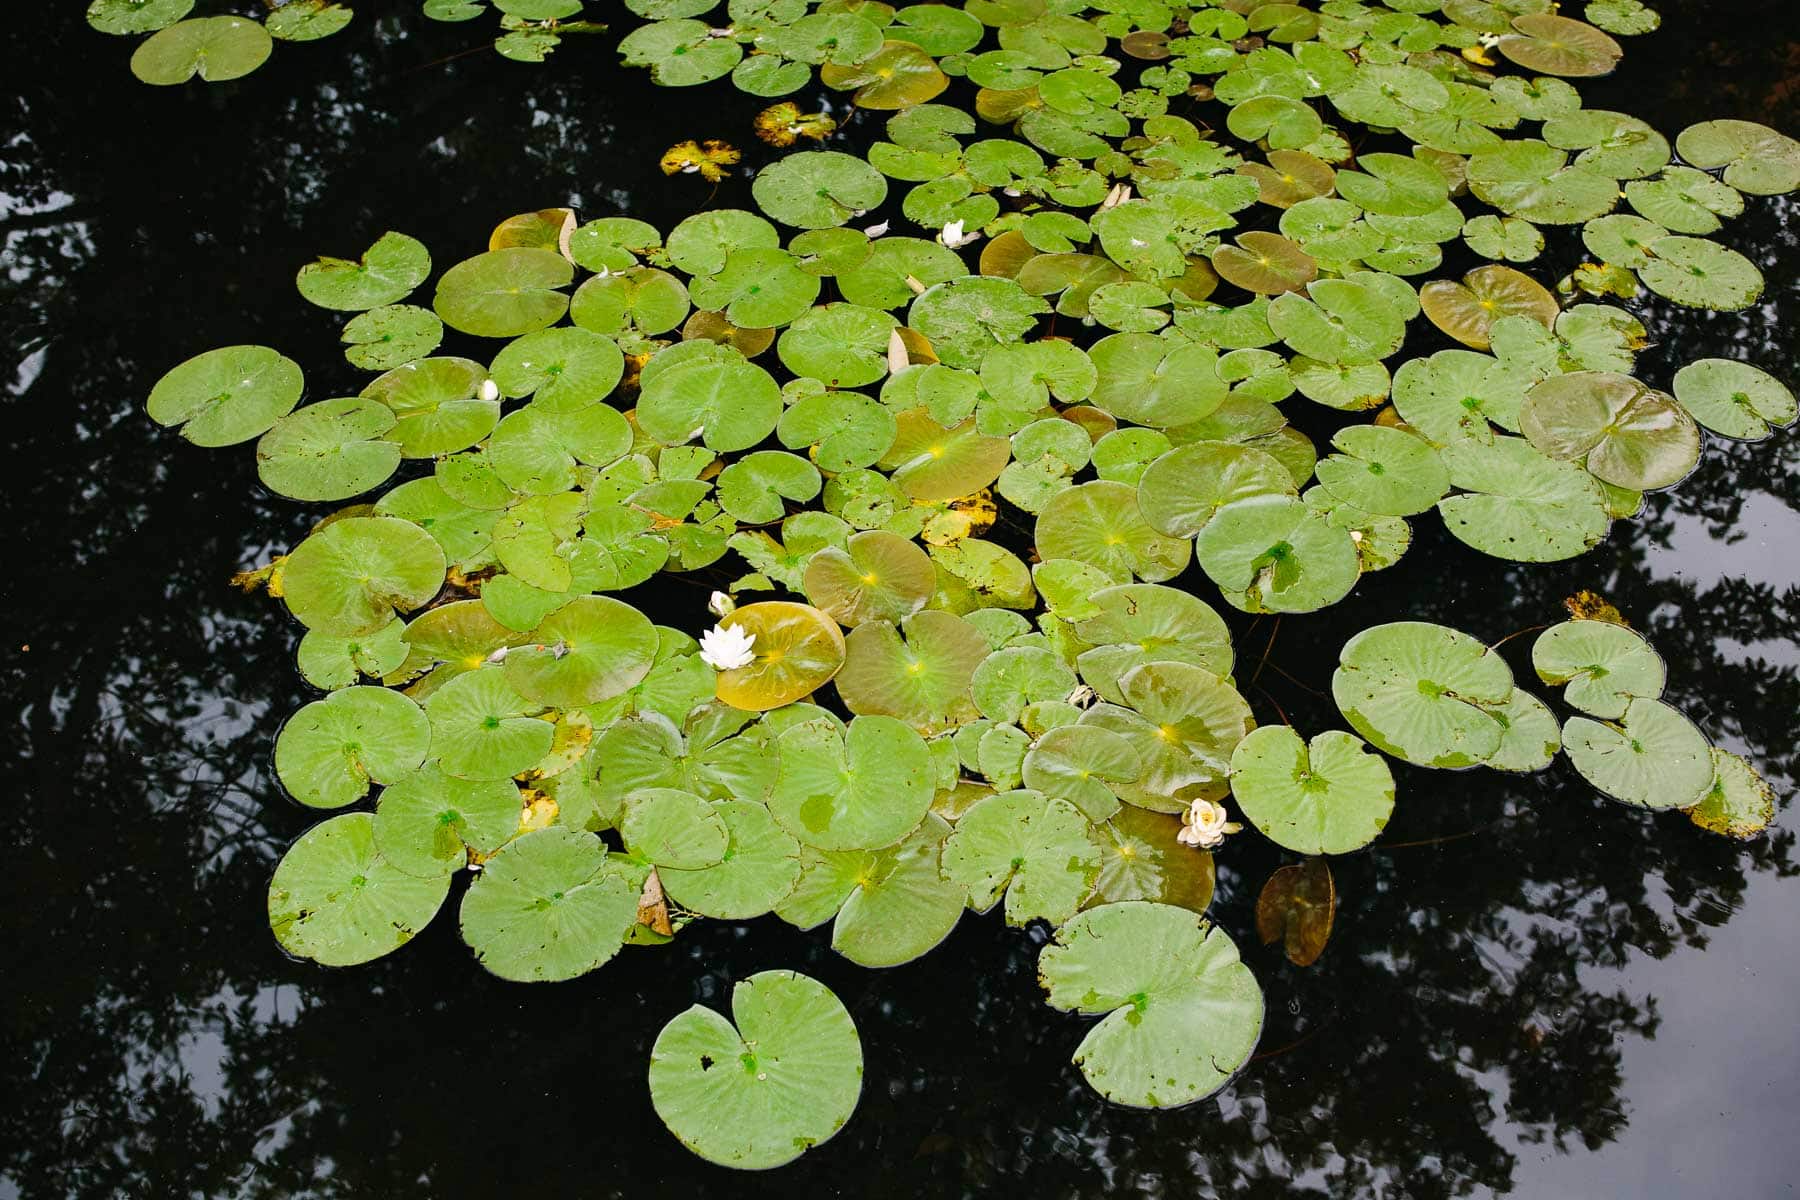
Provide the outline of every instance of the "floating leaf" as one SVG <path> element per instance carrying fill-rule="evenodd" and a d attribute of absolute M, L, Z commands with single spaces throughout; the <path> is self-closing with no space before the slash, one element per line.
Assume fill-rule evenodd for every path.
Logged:
<path fill-rule="evenodd" d="M 1406 517 L 1430 509 L 1449 491 L 1449 475 L 1435 450 L 1421 438 L 1405 430 L 1376 425 L 1346 427 L 1333 436 L 1333 445 L 1341 452 L 1320 460 L 1316 468 L 1320 484 L 1335 496 L 1370 514 Z"/>
<path fill-rule="evenodd" d="M 1552 685 L 1566 685 L 1564 700 L 1581 711 L 1605 719 L 1622 719 L 1631 700 L 1638 698 L 1656 699 L 1662 695 L 1666 679 L 1665 664 L 1643 638 L 1623 625 L 1604 620 L 1572 620 L 1550 627 L 1535 640 L 1532 651 L 1533 666 L 1541 680 Z"/>
<path fill-rule="evenodd" d="M 662 868 L 699 869 L 721 863 L 730 846 L 727 828 L 710 803 L 691 793 L 677 788 L 645 788 L 632 793 L 627 799 L 618 829 L 629 853 Z"/>
<path fill-rule="evenodd" d="M 594 834 L 562 826 L 529 832 L 501 847 L 483 866 L 483 870 L 465 896 L 459 913 L 462 936 L 485 968 L 501 978 L 523 982 L 545 982 L 575 978 L 599 967 L 621 949 L 626 932 L 636 923 L 638 891 L 622 873 L 608 869 L 606 846 Z"/>
<path fill-rule="evenodd" d="M 649 619 L 630 605 L 606 596 L 578 596 L 546 617 L 531 634 L 536 643 L 514 648 L 503 663 L 507 681 L 522 697 L 549 707 L 569 708 L 593 704 L 618 696 L 637 685 L 649 673 L 657 648 L 657 634 Z"/>
<path fill-rule="evenodd" d="M 154 385 L 145 405 L 151 419 L 164 426 L 181 425 L 181 435 L 196 445 L 211 447 L 241 443 L 261 435 L 294 409 L 303 392 L 303 377 L 298 365 L 269 347 L 244 345 L 217 349 L 198 355 L 170 370 Z"/>
<path fill-rule="evenodd" d="M 422 458 L 457 452 L 473 446 L 495 429 L 500 411 L 499 401 L 480 394 L 488 373 L 474 360 L 456 357 L 432 357 L 410 362 L 385 373 L 365 386 L 362 396 L 382 402 L 395 417 L 393 428 L 387 432 L 405 457 Z M 359 452 L 374 458 L 365 448 Z"/>
<path fill-rule="evenodd" d="M 847 653 L 836 681 L 840 696 L 851 712 L 895 717 L 925 731 L 959 723 L 975 715 L 969 692 L 974 670 L 988 653 L 985 640 L 974 626 L 950 613 L 927 609 L 905 618 L 898 628 L 887 621 L 868 621 L 857 626 L 845 641 Z"/>
<path fill-rule="evenodd" d="M 376 845 L 383 857 L 401 870 L 427 879 L 459 870 L 466 864 L 469 848 L 488 856 L 519 832 L 522 806 L 520 790 L 509 780 L 470 782 L 443 774 L 434 764 L 427 765 L 393 782 L 381 794 L 376 808 L 374 830 Z"/>
<path fill-rule="evenodd" d="M 1715 775 L 1711 787 L 1698 803 L 1687 811 L 1694 824 L 1710 832 L 1748 841 L 1760 834 L 1774 818 L 1776 808 L 1774 790 L 1746 760 L 1737 755 L 1714 747 L 1711 752 Z"/>
<path fill-rule="evenodd" d="M 183 20 L 163 28 L 141 43 L 131 58 L 131 70 L 139 80 L 152 85 L 179 85 L 195 77 L 214 84 L 240 78 L 259 68 L 271 54 L 274 43 L 263 25 L 237 16 L 217 16 Z"/>
<path fill-rule="evenodd" d="M 345 517 L 316 530 L 289 555 L 283 569 L 283 598 L 293 615 L 309 628 L 335 636 L 359 636 L 376 632 L 392 620 L 396 610 L 404 613 L 423 605 L 435 596 L 445 577 L 444 553 L 428 533 L 407 521 L 390 517 Z"/>
<path fill-rule="evenodd" d="M 1438 508 L 1450 533 L 1477 549 L 1500 558 L 1528 562 L 1556 561 L 1580 555 L 1604 538 L 1610 523 L 1601 484 L 1584 469 L 1547 457 L 1523 438 L 1500 437 L 1487 444 L 1466 438 L 1446 446 L 1441 453 L 1454 487 L 1466 489 L 1439 502 Z"/>
<path fill-rule="evenodd" d="M 122 35 L 149 33 L 165 28 L 186 16 L 193 6 L 195 0 L 92 0 L 86 11 L 86 20 L 90 26 L 103 33 Z"/>
<path fill-rule="evenodd" d="M 785 830 L 804 844 L 827 850 L 872 849 L 893 844 L 917 825 L 929 809 L 934 791 L 930 756 L 923 738 L 905 723 L 883 716 L 856 716 L 844 729 L 824 720 L 808 721 L 785 730 L 776 742 L 781 769 L 768 808 Z"/>
<path fill-rule="evenodd" d="M 1553 295 L 1529 276 L 1506 266 L 1492 265 L 1474 269 L 1465 275 L 1462 283 L 1441 280 L 1427 284 L 1419 293 L 1424 314 L 1440 329 L 1457 340 L 1477 350 L 1490 349 L 1489 331 L 1495 321 L 1507 316 L 1526 316 L 1550 328 L 1560 311 Z"/>
<path fill-rule="evenodd" d="M 371 961 L 404 945 L 433 918 L 449 889 L 449 876 L 420 877 L 403 872 L 380 854 L 374 841 L 374 818 L 367 813 L 348 813 L 317 824 L 292 845 L 277 866 L 268 891 L 268 919 L 278 942 L 289 953 L 330 966 L 349 966 Z"/>
<path fill-rule="evenodd" d="M 384 371 L 407 364 L 430 354 L 441 343 L 444 327 L 440 319 L 429 310 L 409 305 L 389 305 L 361 313 L 345 325 L 341 340 L 349 346 L 344 355 L 353 365 L 367 370 Z"/>
<path fill-rule="evenodd" d="M 1709 358 L 1689 363 L 1675 374 L 1673 386 L 1675 397 L 1694 419 L 1709 430 L 1730 438 L 1755 441 L 1768 437 L 1772 426 L 1786 427 L 1796 421 L 1797 409 L 1794 394 L 1776 378 L 1753 366 L 1729 359 Z"/>
<path fill-rule="evenodd" d="M 886 197 L 887 183 L 881 174 L 861 159 L 837 151 L 803 151 L 785 156 L 758 173 L 752 190 L 758 206 L 774 220 L 806 230 L 841 225 L 856 215 L 879 206 Z"/>
<path fill-rule="evenodd" d="M 1555 716 L 1542 700 L 1521 688 L 1515 688 L 1505 705 L 1488 709 L 1503 728 L 1500 746 L 1484 765 L 1493 769 L 1514 772 L 1535 772 L 1548 766 L 1561 746 L 1561 733 Z"/>
<path fill-rule="evenodd" d="M 1489 709 L 1505 704 L 1513 689 L 1511 671 L 1497 653 L 1462 632 L 1427 622 L 1406 621 L 1383 624 L 1362 631 L 1345 643 L 1332 682 L 1333 696 L 1341 713 L 1360 734 L 1384 752 L 1420 766 L 1454 768 L 1476 765 L 1490 758 L 1500 745 L 1504 728 Z"/>
<path fill-rule="evenodd" d="M 1253 729 L 1231 754 L 1232 791 L 1246 819 L 1277 844 L 1303 854 L 1341 854 L 1363 847 L 1381 834 L 1393 810 L 1394 783 L 1386 763 L 1366 749 L 1362 740 L 1341 731 L 1325 731 L 1306 742 L 1286 725 Z"/>
<path fill-rule="evenodd" d="M 1691 125 L 1677 137 L 1677 150 L 1685 161 L 1700 169 L 1724 168 L 1723 182 L 1741 192 L 1759 195 L 1780 195 L 1800 188 L 1800 142 L 1757 123 L 1735 120 L 1714 120 Z"/>
<path fill-rule="evenodd" d="M 836 621 L 818 608 L 782 601 L 770 601 L 737 608 L 720 623 L 725 627 L 741 629 L 753 636 L 754 660 L 745 666 L 718 673 L 717 697 L 726 704 L 749 711 L 764 711 L 802 700 L 834 677 L 846 661 L 846 642 Z"/>
<path fill-rule="evenodd" d="M 1086 906 L 1132 900 L 1145 900 L 1180 906 L 1201 914 L 1208 908 L 1214 891 L 1214 863 L 1212 854 L 1183 844 L 1176 838 L 1184 826 L 1179 817 L 1125 805 L 1111 819 L 1093 830 L 1092 837 L 1101 850 L 1099 873 Z"/>
<path fill-rule="evenodd" d="M 1710 746 L 1695 726 L 1682 713 L 1656 699 L 1632 698 L 1618 722 L 1602 722 L 1583 717 L 1572 717 L 1564 726 L 1564 748 L 1579 773 L 1599 790 L 1624 803 L 1653 809 L 1688 808 L 1704 800 L 1715 775 Z"/>
<path fill-rule="evenodd" d="M 816 552 L 809 561 L 805 573 L 804 591 L 816 606 L 847 627 L 869 620 L 899 621 L 925 606 L 936 588 L 936 575 L 929 557 L 912 541 L 877 529 L 852 535 L 842 549 L 828 546 Z"/>
<path fill-rule="evenodd" d="M 1138 505 L 1138 490 L 1122 483 L 1100 480 L 1069 488 L 1056 495 L 1037 517 L 1036 540 L 1039 554 L 1045 558 L 1069 558 L 1089 562 L 1111 572 L 1128 572 L 1149 583 L 1177 576 L 1190 559 L 1187 543 L 1158 532 L 1148 524 Z"/>
<path fill-rule="evenodd" d="M 552 325 L 568 311 L 569 298 L 560 291 L 573 280 L 573 266 L 558 253 L 544 249 L 518 247 L 486 252 L 452 266 L 440 279 L 432 306 L 447 325 L 463 332 L 486 337 L 514 337 Z"/>
<path fill-rule="evenodd" d="M 1347 532 L 1329 523 L 1292 495 L 1262 495 L 1235 501 L 1220 508 L 1195 539 L 1196 559 L 1231 604 L 1249 612 L 1311 612 L 1333 604 L 1349 593 L 1360 573 L 1355 543 Z"/>
<path fill-rule="evenodd" d="M 372 783 L 391 784 L 422 766 L 431 740 L 430 726 L 419 706 L 406 695 L 380 687 L 349 687 L 302 707 L 282 728 L 275 747 L 275 769 L 283 785 L 295 799 L 312 808 L 338 808 L 366 796 Z"/>
<path fill-rule="evenodd" d="M 1240 961 L 1232 939 L 1183 908 L 1134 900 L 1088 910 L 1062 926 L 1040 957 L 1039 974 L 1053 1008 L 1106 1016 L 1086 1036 L 1073 1056 L 1089 1083 L 1107 1099 L 1134 1107 L 1167 1108 L 1190 1103 L 1220 1090 L 1248 1060 L 1262 1030 L 1263 998 L 1249 970 Z"/>
<path fill-rule="evenodd" d="M 1028 789 L 991 795 L 979 801 L 963 814 L 943 848 L 943 869 L 947 876 L 970 889 L 970 905 L 980 912 L 992 907 L 1004 893 L 1007 924 L 1020 926 L 1038 918 L 1056 925 L 1071 918 L 1091 889 L 1099 871 L 1100 853 L 1088 837 L 1088 819 L 1071 804 Z"/>
<path fill-rule="evenodd" d="M 405 298 L 429 276 L 432 261 L 425 245 L 406 235 L 390 231 L 383 234 L 357 261 L 323 257 L 302 267 L 295 281 L 302 296 L 315 305 L 334 310 L 361 311 L 388 305 Z"/>
<path fill-rule="evenodd" d="M 744 800 L 728 800 L 715 803 L 715 812 L 726 825 L 730 843 L 720 863 L 695 870 L 660 869 L 659 873 L 668 896 L 684 907 L 701 915 L 730 920 L 748 919 L 772 911 L 793 889 L 801 872 L 800 845 L 784 831 L 761 803 Z"/>
<path fill-rule="evenodd" d="M 1739 311 L 1757 302 L 1764 289 L 1764 279 L 1755 264 L 1737 252 L 1704 239 L 1670 235 L 1650 243 L 1648 260 L 1638 268 L 1638 276 L 1648 288 L 1681 305 L 1724 311 Z"/>
<path fill-rule="evenodd" d="M 552 723 L 537 716 L 543 707 L 524 698 L 513 688 L 502 668 L 485 668 L 458 675 L 433 692 L 424 705 L 432 730 L 431 751 L 444 772 L 457 778 L 478 781 L 505 779 L 529 769 L 550 751 L 556 732 Z"/>
<path fill-rule="evenodd" d="M 1528 392 L 1520 413 L 1520 428 L 1532 445 L 1553 459 L 1579 459 L 1592 475 L 1614 486 L 1642 491 L 1672 486 L 1692 470 L 1700 455 L 1699 429 L 1672 396 L 1648 388 L 1629 375 L 1583 371 L 1554 376 L 1539 383 Z"/>
<path fill-rule="evenodd" d="M 1554 76 L 1579 77 L 1610 74 L 1624 53 L 1611 37 L 1583 22 L 1546 13 L 1531 13 L 1513 18 L 1512 25 L 1515 33 L 1500 38 L 1496 46 L 1508 59 L 1528 70 Z"/>
<path fill-rule="evenodd" d="M 833 1136 L 847 1122 L 860 1096 L 864 1061 L 855 1025 L 841 1003 L 823 984 L 793 972 L 768 970 L 737 983 L 732 994 L 733 1023 L 711 1009 L 696 1004 L 667 1023 L 650 1051 L 649 1086 L 656 1113 L 685 1147 L 711 1162 L 747 1170 L 779 1167 Z"/>

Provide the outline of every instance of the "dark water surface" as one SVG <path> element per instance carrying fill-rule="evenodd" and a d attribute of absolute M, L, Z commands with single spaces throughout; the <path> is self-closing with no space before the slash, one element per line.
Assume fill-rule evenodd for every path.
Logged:
<path fill-rule="evenodd" d="M 1604 801 L 1564 766 L 1528 779 L 1396 769 L 1402 799 L 1382 844 L 1334 863 L 1342 902 L 1333 943 L 1306 971 L 1254 942 L 1252 903 L 1280 855 L 1250 836 L 1223 855 L 1214 917 L 1238 938 L 1270 1001 L 1260 1057 L 1218 1100 L 1160 1115 L 1108 1107 L 1067 1061 L 1087 1022 L 1047 1009 L 1034 978 L 1038 938 L 971 915 L 945 945 L 907 968 L 866 972 L 776 920 L 699 924 L 667 950 L 634 949 L 578 982 L 528 987 L 488 978 L 458 941 L 451 906 L 405 951 L 364 968 L 330 972 L 279 954 L 263 915 L 270 870 L 314 816 L 282 798 L 267 765 L 279 722 L 309 697 L 291 658 L 299 631 L 274 604 L 234 593 L 226 577 L 291 545 L 318 514 L 260 491 L 249 447 L 204 452 L 146 421 L 141 397 L 167 367 L 214 345 L 264 341 L 301 360 L 316 398 L 361 387 L 335 346 L 339 321 L 296 295 L 290 276 L 317 252 L 354 253 L 388 227 L 425 239 L 441 266 L 478 251 L 500 217 L 552 204 L 670 224 L 707 203 L 706 185 L 657 173 L 659 152 L 678 138 L 720 136 L 751 149 L 750 103 L 721 88 L 670 93 L 619 67 L 604 40 L 569 44 L 545 67 L 514 65 L 481 48 L 486 20 L 449 28 L 419 20 L 413 0 L 365 4 L 350 32 L 314 46 L 280 46 L 266 68 L 236 85 L 150 90 L 128 76 L 129 42 L 88 32 L 77 0 L 15 0 L 8 5 L 0 139 L 5 455 L 0 686 L 4 687 L 5 1054 L 0 1061 L 0 1197 L 1201 1197 L 1772 1197 L 1793 1191 L 1800 1106 L 1800 879 L 1791 831 L 1741 846 Z M 1481 558 L 1421 519 L 1409 558 L 1327 613 L 1273 625 L 1238 621 L 1240 678 L 1260 717 L 1318 730 L 1341 723 L 1318 695 L 1348 634 L 1405 615 L 1451 623 L 1489 641 L 1561 617 L 1560 598 L 1589 586 L 1611 597 L 1668 658 L 1670 699 L 1789 794 L 1800 696 L 1800 435 L 1754 445 L 1710 444 L 1696 474 L 1582 560 L 1534 568 Z M 837 990 L 862 1029 L 868 1082 L 850 1126 L 790 1170 L 733 1176 L 689 1157 L 655 1120 L 644 1081 L 648 1047 L 661 1023 L 694 1000 L 723 1002 L 733 980 L 773 966 L 804 969 Z M 1800 131 L 1800 19 L 1791 0 L 1663 0 L 1665 31 L 1630 41 L 1623 71 L 1585 93 L 1675 131 L 1690 121 L 1731 115 Z M 1760 307 L 1728 316 L 1642 305 L 1656 344 L 1639 366 L 1654 384 L 1701 355 L 1743 357 L 1793 379 L 1800 276 L 1794 201 L 1756 199 L 1720 238 L 1759 261 L 1771 283 Z M 657 617 L 698 630 L 705 592 L 722 574 L 666 587 Z"/>

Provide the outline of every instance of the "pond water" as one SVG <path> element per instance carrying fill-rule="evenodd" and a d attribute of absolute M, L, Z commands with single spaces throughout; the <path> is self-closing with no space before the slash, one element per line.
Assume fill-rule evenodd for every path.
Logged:
<path fill-rule="evenodd" d="M 1800 858 L 1786 828 L 1744 846 L 1607 802 L 1563 764 L 1535 777 L 1395 770 L 1402 800 L 1381 843 L 1334 863 L 1341 909 L 1324 959 L 1302 970 L 1252 936 L 1255 894 L 1281 858 L 1261 839 L 1241 838 L 1222 859 L 1213 917 L 1237 936 L 1270 1001 L 1258 1058 L 1216 1101 L 1151 1115 L 1104 1104 L 1067 1060 L 1086 1022 L 1045 1007 L 1034 973 L 1041 937 L 973 916 L 923 961 L 885 973 L 859 969 L 776 920 L 701 923 L 665 950 L 635 949 L 578 982 L 523 987 L 486 976 L 442 917 L 402 954 L 347 972 L 287 960 L 268 935 L 263 898 L 273 863 L 315 816 L 282 798 L 268 765 L 279 722 L 311 694 L 292 666 L 298 629 L 276 605 L 232 591 L 228 575 L 290 547 L 317 513 L 261 490 L 250 453 L 199 451 L 143 418 L 142 395 L 167 367 L 212 346 L 261 341 L 296 357 L 324 393 L 352 376 L 335 349 L 338 320 L 300 300 L 289 281 L 298 263 L 405 229 L 449 262 L 480 249 L 498 218 L 550 204 L 671 224 L 701 206 L 743 203 L 742 175 L 722 189 L 660 175 L 655 160 L 676 139 L 719 136 L 749 148 L 752 102 L 720 90 L 662 91 L 617 66 L 608 38 L 572 39 L 541 68 L 501 61 L 473 29 L 420 21 L 414 3 L 368 4 L 345 35 L 281 51 L 240 85 L 148 90 L 127 73 L 128 44 L 91 34 L 66 0 L 10 11 L 0 161 L 6 420 L 4 635 L 7 955 L 0 1197 L 782 1196 L 1769 1196 L 1793 1191 L 1800 1062 Z M 1406 616 L 1448 622 L 1488 641 L 1561 618 L 1561 598 L 1589 586 L 1613 600 L 1669 660 L 1670 699 L 1788 795 L 1795 784 L 1800 672 L 1800 439 L 1791 432 L 1758 445 L 1710 443 L 1696 473 L 1580 560 L 1538 568 L 1483 558 L 1422 521 L 1407 561 L 1321 616 L 1235 624 L 1244 688 L 1261 719 L 1338 726 L 1323 690 L 1343 639 L 1366 625 Z M 863 1101 L 845 1132 L 794 1166 L 767 1176 L 729 1175 L 685 1153 L 652 1114 L 643 1067 L 656 1029 L 690 1002 L 723 1000 L 733 980 L 774 966 L 805 970 L 837 991 L 861 1027 L 868 1067 Z M 1625 108 L 1671 133 L 1692 120 L 1733 116 L 1800 131 L 1800 15 L 1789 0 L 1662 0 L 1663 32 L 1632 40 L 1620 74 L 1585 91 L 1589 107 Z M 1760 306 L 1728 316 L 1640 305 L 1656 345 L 1639 362 L 1651 382 L 1706 354 L 1742 357 L 1793 378 L 1800 281 L 1795 200 L 1754 198 L 1723 239 L 1761 264 L 1771 286 Z M 657 617 L 697 629 L 718 574 L 664 585 Z"/>

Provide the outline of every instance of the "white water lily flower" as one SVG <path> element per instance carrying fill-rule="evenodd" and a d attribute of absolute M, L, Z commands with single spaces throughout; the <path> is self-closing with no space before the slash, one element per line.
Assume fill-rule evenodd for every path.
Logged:
<path fill-rule="evenodd" d="M 731 670 L 747 666 L 754 658 L 753 645 L 756 636 L 739 627 L 719 625 L 703 634 L 701 639 L 700 656 L 704 662 L 718 670 Z"/>
<path fill-rule="evenodd" d="M 735 609 L 735 602 L 731 596 L 726 593 L 714 590 L 709 597 L 708 608 L 714 615 L 723 618 Z"/>
<path fill-rule="evenodd" d="M 1241 831 L 1242 825 L 1230 821 L 1227 809 L 1221 804 L 1204 799 L 1195 799 L 1183 816 L 1183 826 L 1176 839 L 1184 845 L 1211 850 L 1221 845 L 1226 836 Z"/>
<path fill-rule="evenodd" d="M 978 240 L 981 236 L 978 231 L 965 233 L 963 220 L 957 219 L 946 224 L 936 239 L 948 248 L 956 249 Z"/>
<path fill-rule="evenodd" d="M 500 388 L 492 378 L 482 380 L 478 390 L 479 397 L 482 401 L 492 403 L 500 398 Z"/>
<path fill-rule="evenodd" d="M 870 226 L 863 230 L 866 236 L 872 239 L 878 238 L 886 234 L 891 224 L 887 221 L 883 221 Z"/>

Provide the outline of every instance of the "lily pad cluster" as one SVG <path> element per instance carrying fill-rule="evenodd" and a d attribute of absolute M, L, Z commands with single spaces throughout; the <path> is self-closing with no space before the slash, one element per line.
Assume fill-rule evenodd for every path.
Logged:
<path fill-rule="evenodd" d="M 139 80 L 152 85 L 178 85 L 196 78 L 209 83 L 227 82 L 252 73 L 270 57 L 275 41 L 312 42 L 339 32 L 353 20 L 353 9 L 335 0 L 267 0 L 261 22 L 238 15 L 194 16 L 195 0 L 91 0 L 86 11 L 87 24 L 104 33 L 123 36 L 147 35 L 131 57 L 131 70 Z"/>
<path fill-rule="evenodd" d="M 621 54 L 671 87 L 724 79 L 760 98 L 820 83 L 887 121 L 866 154 L 807 147 L 756 171 L 750 209 L 705 210 L 671 227 L 550 207 L 506 219 L 483 251 L 439 271 L 427 247 L 396 231 L 300 268 L 299 293 L 344 318 L 344 368 L 310 396 L 300 365 L 269 346 L 229 346 L 180 363 L 150 390 L 148 415 L 204 447 L 251 443 L 270 491 L 339 507 L 257 578 L 303 625 L 298 667 L 322 693 L 281 730 L 275 771 L 293 799 L 333 814 L 290 848 L 269 888 L 271 928 L 292 954 L 347 965 L 394 951 L 455 898 L 461 936 L 488 971 L 515 981 L 570 980 L 630 947 L 667 943 L 693 921 L 779 916 L 866 967 L 896 966 L 932 950 L 970 910 L 1055 928 L 1039 967 L 1051 1005 L 1100 1017 L 1074 1055 L 1090 1084 L 1117 1102 L 1163 1108 L 1211 1095 L 1251 1057 L 1263 1001 L 1229 934 L 1205 921 L 1229 810 L 1305 862 L 1264 889 L 1258 930 L 1303 965 L 1323 951 L 1336 903 L 1326 861 L 1378 839 L 1397 798 L 1388 756 L 1423 767 L 1539 771 L 1561 750 L 1603 792 L 1742 836 L 1768 821 L 1767 787 L 1661 701 L 1662 663 L 1623 626 L 1571 621 L 1540 638 L 1533 664 L 1580 714 L 1562 722 L 1491 647 L 1446 626 L 1406 621 L 1370 628 L 1345 644 L 1331 690 L 1352 731 L 1258 727 L 1237 684 L 1227 623 L 1183 574 L 1247 613 L 1310 613 L 1400 560 L 1426 511 L 1476 551 L 1525 563 L 1578 556 L 1695 467 L 1705 436 L 1758 439 L 1796 419 L 1789 389 L 1748 362 L 1702 359 L 1657 388 L 1632 374 L 1645 327 L 1599 294 L 1741 309 L 1761 290 L 1755 266 L 1707 238 L 1751 196 L 1800 188 L 1800 145 L 1758 125 L 1707 121 L 1670 141 L 1629 115 L 1585 109 L 1571 79 L 1612 70 L 1621 36 L 1655 27 L 1641 3 L 1596 0 L 1578 22 L 1539 0 L 1086 5 L 1007 0 L 905 6 L 825 0 L 634 0 Z M 651 1094 L 670 1129 L 704 1157 L 744 1167 L 777 1165 L 840 1128 L 860 1088 L 861 1054 L 843 1007 L 803 977 L 772 973 L 740 984 L 732 1022 L 704 1008 L 675 1018 L 652 1053 Z M 576 0 L 493 0 L 520 58 L 548 49 L 580 14 Z M 662 576 L 693 583 L 692 608 L 639 609 L 631 589 Z M 1578 240 L 1596 260 L 1542 281 L 1520 268 Z M 434 17 L 475 18 L 483 4 L 431 2 Z M 1325 448 L 1299 430 L 1338 423 Z"/>
<path fill-rule="evenodd" d="M 493 14 L 497 16 L 500 33 L 494 42 L 494 49 L 503 56 L 519 62 L 542 63 L 558 48 L 565 35 L 603 33 L 607 26 L 585 19 L 583 0 L 423 0 L 423 16 L 436 21 L 458 23 Z M 661 0 L 640 0 L 629 6 L 640 15 L 651 15 L 653 10 L 680 7 Z"/>

